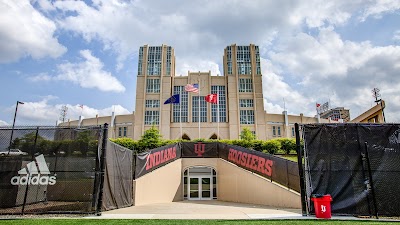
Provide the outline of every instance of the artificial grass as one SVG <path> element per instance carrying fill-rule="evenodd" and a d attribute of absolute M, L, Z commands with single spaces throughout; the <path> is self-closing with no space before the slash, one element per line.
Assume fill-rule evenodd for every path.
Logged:
<path fill-rule="evenodd" d="M 308 220 L 304 219 L 300 220 L 152 220 L 154 219 L 146 220 L 116 219 L 112 220 L 108 219 L 79 219 L 74 218 L 70 219 L 10 219 L 0 220 L 0 224 L 14 225 L 44 225 L 61 224 L 65 225 L 80 224 L 98 225 L 105 224 L 113 224 L 117 225 L 130 224 L 148 224 L 153 225 L 157 224 L 168 225 L 178 224 L 193 225 L 211 225 L 215 224 L 222 225 L 229 225 L 233 224 L 244 225 L 260 225 L 258 224 L 281 225 L 285 224 L 292 225 L 306 225 L 329 224 L 354 225 L 378 225 L 390 223 L 390 221 L 380 221 L 362 220 L 364 221 L 356 220 L 350 220 L 346 221 L 342 220 Z"/>

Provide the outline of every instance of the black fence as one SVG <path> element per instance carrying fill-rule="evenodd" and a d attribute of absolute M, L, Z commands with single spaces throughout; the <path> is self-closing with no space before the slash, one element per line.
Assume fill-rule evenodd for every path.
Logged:
<path fill-rule="evenodd" d="M 305 143 L 305 168 L 306 194 L 305 199 L 310 213 L 314 213 L 314 208 L 310 198 L 313 194 L 330 194 L 333 200 L 331 204 L 332 214 L 337 215 L 377 216 L 400 216 L 400 124 L 319 124 L 317 125 L 301 125 Z"/>
<path fill-rule="evenodd" d="M 268 179 L 298 192 L 300 192 L 300 182 L 298 164 L 295 162 L 288 160 L 269 154 L 247 149 L 239 146 L 229 145 L 222 143 L 214 142 L 210 143 L 196 142 L 181 142 L 183 143 L 174 144 L 158 148 L 136 155 L 134 177 L 136 179 L 179 158 L 221 158 L 237 165 L 237 166 L 250 171 Z"/>
<path fill-rule="evenodd" d="M 95 213 L 101 210 L 102 183 L 104 163 L 102 161 L 102 152 L 105 148 L 105 141 L 107 134 L 107 125 L 102 126 L 90 127 L 17 127 L 0 127 L 0 214 L 57 213 Z"/>

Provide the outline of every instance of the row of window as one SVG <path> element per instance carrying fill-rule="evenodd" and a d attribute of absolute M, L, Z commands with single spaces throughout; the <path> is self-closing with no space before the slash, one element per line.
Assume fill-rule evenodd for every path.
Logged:
<path fill-rule="evenodd" d="M 161 75 L 162 63 L 162 46 L 152 46 L 148 48 L 147 59 L 147 65 L 146 72 L 147 70 L 147 75 L 152 76 L 159 76 Z M 166 57 L 166 74 L 169 75 L 171 74 L 171 67 L 172 61 L 171 63 L 172 53 L 172 49 L 169 45 L 167 48 Z M 138 68 L 138 75 L 142 75 L 143 65 L 143 56 L 144 48 L 140 47 L 139 51 Z"/>
<path fill-rule="evenodd" d="M 280 137 L 282 136 L 281 131 L 281 126 L 272 126 L 272 136 L 275 137 L 277 136 Z M 291 136 L 294 137 L 295 135 L 295 128 L 293 127 L 291 127 Z"/>
<path fill-rule="evenodd" d="M 146 93 L 160 93 L 160 79 L 147 79 L 146 86 Z M 239 92 L 253 92 L 253 86 L 252 79 L 244 78 L 240 78 L 239 80 L 238 89 L 239 87 Z M 222 91 L 222 90 L 220 91 L 216 89 L 214 91 L 212 88 L 213 93 L 218 93 Z M 220 86 L 223 87 L 223 91 L 224 92 L 220 94 L 225 94 L 225 90 L 224 86 Z M 184 91 L 180 91 L 175 94 L 179 93 L 184 93 Z M 210 87 L 213 88 L 213 87 L 214 86 Z M 174 92 L 175 93 L 175 89 Z"/>
<path fill-rule="evenodd" d="M 252 74 L 251 67 L 251 55 L 250 46 L 237 46 L 236 53 L 236 59 L 237 73 L 240 75 L 247 75 Z M 228 46 L 226 51 L 227 57 L 227 68 L 228 74 L 232 74 L 232 47 Z M 259 46 L 254 46 L 255 55 L 256 59 L 256 72 L 257 74 L 261 74 L 260 58 L 259 50 Z"/>

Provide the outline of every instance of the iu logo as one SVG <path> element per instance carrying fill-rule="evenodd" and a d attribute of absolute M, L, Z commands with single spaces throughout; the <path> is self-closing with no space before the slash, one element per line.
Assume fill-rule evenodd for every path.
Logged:
<path fill-rule="evenodd" d="M 326 211 L 326 206 L 325 205 L 321 205 L 321 210 L 324 214 Z"/>
<path fill-rule="evenodd" d="M 204 144 L 200 142 L 196 143 L 198 144 L 194 144 L 194 146 L 195 150 L 194 150 L 198 157 L 202 157 L 202 153 L 203 155 L 205 151 L 205 144 Z"/>

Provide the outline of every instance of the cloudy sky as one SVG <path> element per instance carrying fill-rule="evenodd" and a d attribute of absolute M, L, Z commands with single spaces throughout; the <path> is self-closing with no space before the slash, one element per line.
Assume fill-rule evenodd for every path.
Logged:
<path fill-rule="evenodd" d="M 282 113 L 284 105 L 290 114 L 303 113 L 308 116 L 315 116 L 315 104 L 329 101 L 332 107 L 344 107 L 350 109 L 351 119 L 375 105 L 371 90 L 376 87 L 380 89 L 382 98 L 386 100 L 386 121 L 400 123 L 400 0 L 337 0 L 333 1 L 313 0 L 251 0 L 247 1 L 225 0 L 196 1 L 174 0 L 96 0 L 88 1 L 0 0 L 0 108 L 0 125 L 11 125 L 17 100 L 26 103 L 19 106 L 16 125 L 55 125 L 60 116 L 60 110 L 63 105 L 68 107 L 66 119 L 76 120 L 80 115 L 89 117 L 110 115 L 113 110 L 118 114 L 126 114 L 134 111 L 135 99 L 138 51 L 140 46 L 166 44 L 175 48 L 177 75 L 187 75 L 187 71 L 212 71 L 212 75 L 223 74 L 222 63 L 223 50 L 229 44 L 246 45 L 251 43 L 259 45 L 261 51 L 265 108 L 269 113 Z"/>

